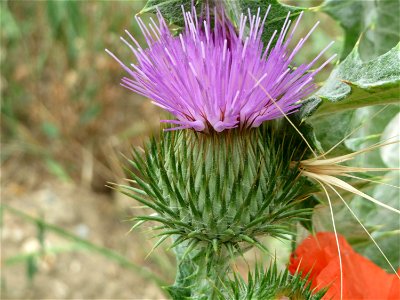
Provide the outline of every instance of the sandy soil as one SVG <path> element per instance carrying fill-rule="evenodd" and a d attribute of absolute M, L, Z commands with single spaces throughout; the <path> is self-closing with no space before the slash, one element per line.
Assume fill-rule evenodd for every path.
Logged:
<path fill-rule="evenodd" d="M 6 262 L 12 257 L 40 251 L 41 247 L 38 237 L 38 227 L 4 209 L 3 214 L 1 241 L 2 268 L 1 277 L 1 299 L 166 299 L 160 288 L 150 280 L 144 278 L 137 272 L 125 268 L 97 253 L 89 251 L 63 250 L 58 254 L 48 250 L 37 260 L 37 271 L 31 281 L 27 273 L 27 259 L 11 264 Z M 73 184 L 51 180 L 29 189 L 15 183 L 2 184 L 1 202 L 33 216 L 41 217 L 47 222 L 58 226 L 97 245 L 104 246 L 114 250 L 139 266 L 146 266 L 171 283 L 173 273 L 173 257 L 158 249 L 147 261 L 145 258 L 153 242 L 147 241 L 139 231 L 128 234 L 130 222 L 122 222 L 133 213 L 129 206 L 136 205 L 132 200 L 110 194 L 99 194 Z M 72 246 L 71 242 L 58 234 L 47 231 L 44 238 L 45 250 Z M 30 177 L 36 174 L 27 172 L 25 176 Z"/>

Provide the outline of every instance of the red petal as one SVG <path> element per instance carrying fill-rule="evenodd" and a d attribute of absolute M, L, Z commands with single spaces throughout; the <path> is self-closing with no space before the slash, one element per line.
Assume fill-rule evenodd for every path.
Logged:
<path fill-rule="evenodd" d="M 400 299 L 400 293 L 399 280 L 395 275 L 386 273 L 385 271 L 370 261 L 354 251 L 342 236 L 338 236 L 342 261 L 343 277 L 343 299 Z M 330 232 L 321 232 L 314 236 L 310 236 L 301 243 L 291 257 L 289 269 L 292 274 L 298 269 L 305 275 L 310 272 L 310 280 L 312 280 L 312 286 L 318 290 L 323 288 L 329 286 L 329 290 L 323 299 L 340 299 L 340 268 L 335 234 Z"/>

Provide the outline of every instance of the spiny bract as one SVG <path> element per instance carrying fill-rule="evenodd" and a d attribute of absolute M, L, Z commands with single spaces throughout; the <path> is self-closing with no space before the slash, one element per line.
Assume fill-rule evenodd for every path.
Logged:
<path fill-rule="evenodd" d="M 235 273 L 234 279 L 226 284 L 226 288 L 222 290 L 220 300 L 230 299 L 233 300 L 275 300 L 279 299 L 304 300 L 321 300 L 327 290 L 321 288 L 320 291 L 316 292 L 312 289 L 311 285 L 307 280 L 309 276 L 303 276 L 304 278 L 299 274 L 291 275 L 287 270 L 279 272 L 275 262 L 265 271 L 256 265 L 254 272 L 249 272 L 247 282 L 239 275 Z"/>
<path fill-rule="evenodd" d="M 145 149 L 145 154 L 134 151 L 134 158 L 130 162 L 135 171 L 129 170 L 131 176 L 141 189 L 126 185 L 121 186 L 123 192 L 156 211 L 154 215 L 137 217 L 141 221 L 155 221 L 161 223 L 160 228 L 162 236 L 177 235 L 176 244 L 187 240 L 193 243 L 202 243 L 214 251 L 222 246 L 240 248 L 241 242 L 262 247 L 256 238 L 265 235 L 287 238 L 293 220 L 301 220 L 310 213 L 310 209 L 299 209 L 298 204 L 308 196 L 310 189 L 305 178 L 300 177 L 298 167 L 292 167 L 291 161 L 298 161 L 304 154 L 304 144 L 280 122 L 272 122 L 255 129 L 242 130 L 238 129 L 207 135 L 188 130 L 162 133 L 158 142 L 154 138 Z"/>

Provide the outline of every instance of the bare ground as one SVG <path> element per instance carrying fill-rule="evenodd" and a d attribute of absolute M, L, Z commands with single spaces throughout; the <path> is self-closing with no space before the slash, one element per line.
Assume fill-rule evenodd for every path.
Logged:
<path fill-rule="evenodd" d="M 27 272 L 28 260 L 22 259 L 14 263 L 10 263 L 10 258 L 21 255 L 40 252 L 41 246 L 37 226 L 11 213 L 5 209 L 3 215 L 1 242 L 2 263 L 1 280 L 1 299 L 166 299 L 160 288 L 150 280 L 142 276 L 139 272 L 128 269 L 93 251 L 60 250 L 58 254 L 56 250 L 71 247 L 71 241 L 53 232 L 45 231 L 44 243 L 45 251 L 37 260 L 37 271 L 30 280 Z M 170 276 L 168 284 L 173 278 L 173 258 L 162 250 L 158 250 L 145 260 L 153 241 L 147 241 L 139 231 L 128 234 L 131 223 L 123 221 L 134 213 L 129 206 L 137 204 L 130 200 L 113 194 L 102 194 L 96 193 L 87 188 L 77 186 L 73 184 L 58 181 L 54 179 L 29 188 L 25 185 L 11 182 L 2 185 L 1 202 L 35 217 L 41 217 L 48 223 L 56 225 L 72 233 L 97 245 L 103 246 L 114 250 L 139 266 L 146 266 L 165 278 Z M 28 168 L 22 171 L 26 179 L 38 175 Z"/>

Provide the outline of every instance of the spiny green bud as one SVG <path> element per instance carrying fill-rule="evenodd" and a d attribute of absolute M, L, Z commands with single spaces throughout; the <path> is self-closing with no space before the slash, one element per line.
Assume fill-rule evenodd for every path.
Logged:
<path fill-rule="evenodd" d="M 266 300 L 284 300 L 288 299 L 295 300 L 321 300 L 327 290 L 322 290 L 317 293 L 314 292 L 306 278 L 303 278 L 298 274 L 291 275 L 287 270 L 279 273 L 275 263 L 265 271 L 257 266 L 253 272 L 249 272 L 247 282 L 239 275 L 235 272 L 234 279 L 226 283 L 219 295 L 218 299 L 225 300 L 225 299 L 240 300 L 265 299 Z"/>
<path fill-rule="evenodd" d="M 159 140 L 153 139 L 145 148 L 144 154 L 134 151 L 133 159 L 129 161 L 136 171 L 128 171 L 141 189 L 130 186 L 122 186 L 123 192 L 154 210 L 156 215 L 136 217 L 140 221 L 155 221 L 162 224 L 160 235 L 177 235 L 174 246 L 184 241 L 200 242 L 214 252 L 222 247 L 240 249 L 249 245 L 262 247 L 257 238 L 266 235 L 285 238 L 291 233 L 290 228 L 294 221 L 306 218 L 310 214 L 310 209 L 299 209 L 299 203 L 307 198 L 305 179 L 300 176 L 297 166 L 293 166 L 292 161 L 300 161 L 305 151 L 304 145 L 291 133 L 284 130 L 280 122 L 271 122 L 258 128 L 247 130 L 234 129 L 218 133 L 205 134 L 187 130 L 167 132 L 162 133 Z"/>

